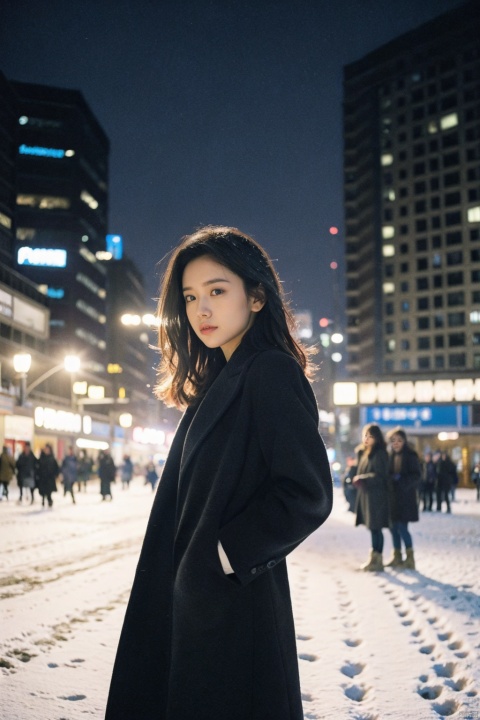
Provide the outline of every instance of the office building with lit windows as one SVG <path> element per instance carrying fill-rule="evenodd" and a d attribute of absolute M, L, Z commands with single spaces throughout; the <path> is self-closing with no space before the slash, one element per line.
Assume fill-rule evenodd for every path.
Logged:
<path fill-rule="evenodd" d="M 351 376 L 406 374 L 456 376 L 480 372 L 480 18 L 477 1 L 470 2 L 398 38 L 344 68 L 344 182 L 346 217 L 347 326 L 348 371 Z"/>
<path fill-rule="evenodd" d="M 12 81 L 10 85 L 16 98 L 16 219 L 14 260 L 18 271 L 33 281 L 50 300 L 50 341 L 53 354 L 60 354 L 67 349 L 82 355 L 93 372 L 100 372 L 106 365 L 106 269 L 96 253 L 105 251 L 105 237 L 107 232 L 109 140 L 79 91 Z"/>
<path fill-rule="evenodd" d="M 469 483 L 471 463 L 480 461 L 480 17 L 477 0 L 473 0 L 405 34 L 344 68 L 344 186 L 346 241 L 347 372 L 351 383 L 336 387 L 338 404 L 359 407 L 358 425 L 377 421 L 384 430 L 402 424 L 421 452 L 441 447 L 451 452 L 465 483 Z"/>

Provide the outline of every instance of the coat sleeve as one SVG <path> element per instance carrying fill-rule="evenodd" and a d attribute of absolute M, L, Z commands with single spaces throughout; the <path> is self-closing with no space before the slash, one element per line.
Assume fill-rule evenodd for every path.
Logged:
<path fill-rule="evenodd" d="M 251 427 L 257 438 L 261 453 L 268 470 L 267 477 L 245 508 L 219 531 L 219 539 L 238 580 L 243 584 L 250 582 L 260 574 L 272 568 L 326 520 L 332 509 L 332 480 L 326 450 L 318 431 L 318 411 L 312 390 L 297 362 L 286 354 L 275 351 L 262 353 L 251 366 L 244 391 L 250 393 L 252 412 Z"/>

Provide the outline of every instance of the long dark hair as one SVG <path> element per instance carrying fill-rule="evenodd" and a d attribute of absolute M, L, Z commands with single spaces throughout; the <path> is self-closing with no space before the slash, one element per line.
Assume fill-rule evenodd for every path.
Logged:
<path fill-rule="evenodd" d="M 158 370 L 159 381 L 156 390 L 157 396 L 170 406 L 184 408 L 202 396 L 212 379 L 224 362 L 223 352 L 218 348 L 212 349 L 206 347 L 191 329 L 187 316 L 182 289 L 182 277 L 187 264 L 196 258 L 207 255 L 237 275 L 242 279 L 247 295 L 263 294 L 266 304 L 256 315 L 253 325 L 248 332 L 250 342 L 257 348 L 276 347 L 294 357 L 307 374 L 309 368 L 306 352 L 293 337 L 294 319 L 287 306 L 280 281 L 270 259 L 264 249 L 253 239 L 236 228 L 219 226 L 205 226 L 191 235 L 184 237 L 179 245 L 173 250 L 163 277 L 158 305 L 160 362 Z"/>
<path fill-rule="evenodd" d="M 382 432 L 380 427 L 376 424 L 367 424 L 363 429 L 363 436 L 367 433 L 372 436 L 375 442 L 369 453 L 370 456 L 373 456 L 377 451 L 381 449 L 386 451 L 386 443 Z"/>

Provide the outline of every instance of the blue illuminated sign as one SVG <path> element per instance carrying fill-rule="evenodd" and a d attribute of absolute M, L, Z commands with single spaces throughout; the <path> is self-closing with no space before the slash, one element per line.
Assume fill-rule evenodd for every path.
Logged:
<path fill-rule="evenodd" d="M 123 237 L 117 234 L 108 234 L 106 237 L 106 246 L 107 252 L 111 253 L 113 259 L 118 260 L 122 259 L 123 253 Z"/>
<path fill-rule="evenodd" d="M 34 248 L 26 246 L 23 246 L 18 249 L 17 258 L 18 265 L 25 265 L 49 267 L 56 267 L 61 268 L 66 267 L 67 261 L 67 253 L 65 249 L 55 248 L 50 249 L 46 248 Z"/>
<path fill-rule="evenodd" d="M 471 427 L 469 405 L 462 405 L 452 404 L 448 405 L 409 405 L 405 406 L 397 405 L 388 406 L 382 405 L 365 407 L 361 407 L 362 424 L 375 423 L 387 427 L 394 427 L 399 425 L 405 427 L 467 427 Z"/>
<path fill-rule="evenodd" d="M 65 292 L 63 288 L 57 288 L 49 287 L 47 290 L 47 296 L 54 299 L 61 299 L 65 296 Z"/>
<path fill-rule="evenodd" d="M 49 148 L 37 146 L 29 146 L 22 144 L 19 148 L 19 153 L 25 155 L 53 158 L 60 159 L 64 158 L 65 154 L 65 150 L 61 149 L 53 148 Z"/>

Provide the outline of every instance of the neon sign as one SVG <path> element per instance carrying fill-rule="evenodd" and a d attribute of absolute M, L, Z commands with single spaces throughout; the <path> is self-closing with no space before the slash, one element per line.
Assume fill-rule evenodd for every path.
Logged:
<path fill-rule="evenodd" d="M 28 146 L 24 144 L 19 146 L 19 153 L 23 155 L 27 155 L 39 157 L 44 157 L 51 158 L 60 159 L 64 158 L 65 154 L 65 150 L 61 149 L 53 148 L 49 148 L 38 146 Z"/>
<path fill-rule="evenodd" d="M 123 238 L 121 235 L 113 234 L 106 234 L 106 243 L 107 251 L 111 253 L 112 258 L 116 260 L 120 260 L 123 255 Z"/>
<path fill-rule="evenodd" d="M 26 246 L 19 248 L 17 255 L 17 261 L 19 265 L 25 265 L 49 267 L 66 267 L 67 261 L 67 250 L 54 248 L 50 249 L 46 248 L 33 248 Z"/>

